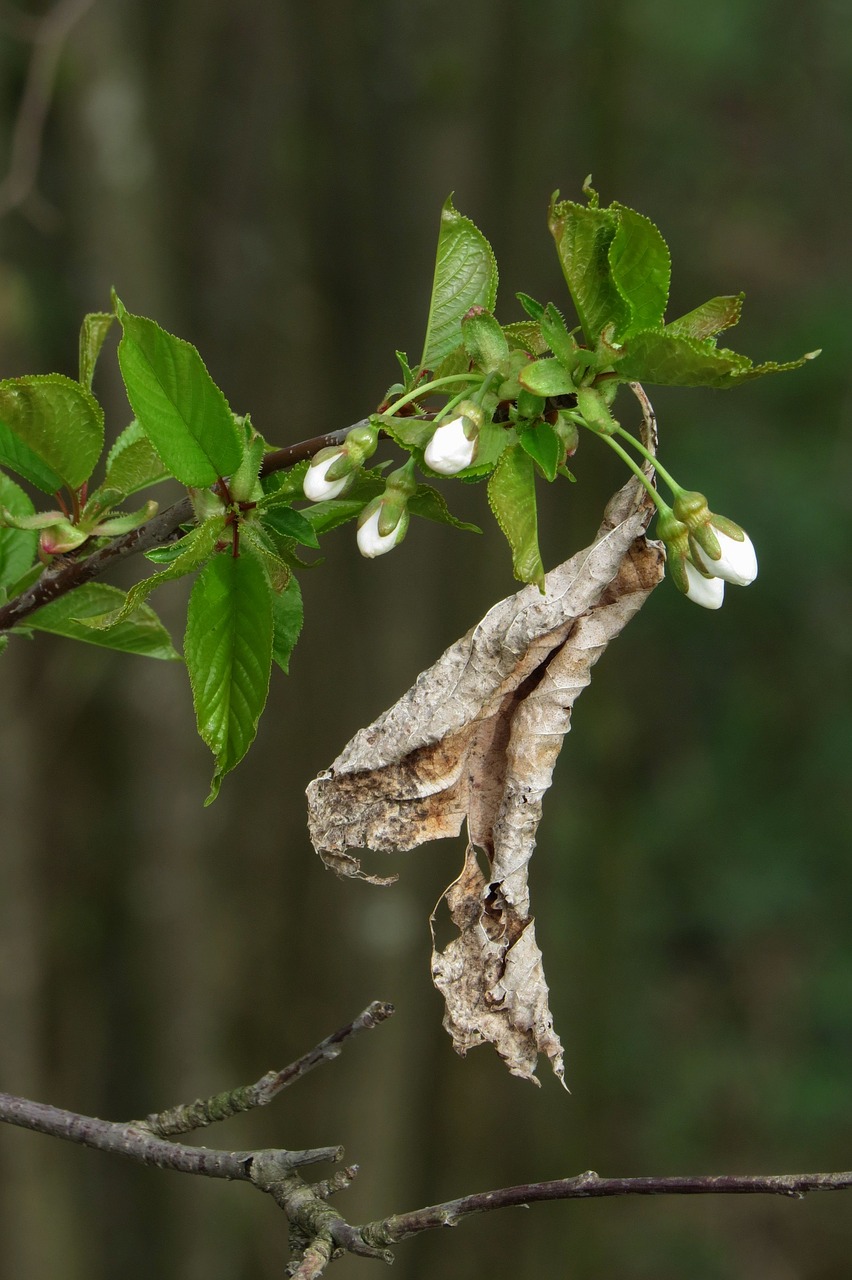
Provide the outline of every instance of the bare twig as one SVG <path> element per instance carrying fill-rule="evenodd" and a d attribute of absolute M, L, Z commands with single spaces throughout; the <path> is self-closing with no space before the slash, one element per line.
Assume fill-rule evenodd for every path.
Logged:
<path fill-rule="evenodd" d="M 37 21 L 24 24 L 25 15 L 8 13 L 9 26 L 33 42 L 33 50 L 21 99 L 12 132 L 8 171 L 0 184 L 0 217 L 15 208 L 26 209 L 32 219 L 44 227 L 56 220 L 56 214 L 37 193 L 37 179 L 41 158 L 44 128 L 51 103 L 59 64 L 64 46 L 71 31 L 91 6 L 95 0 L 59 0 L 55 7 Z"/>
<path fill-rule="evenodd" d="M 328 1037 L 306 1054 L 281 1070 L 269 1072 L 254 1084 L 148 1116 L 144 1123 L 146 1128 L 160 1137 L 167 1137 L 192 1131 L 227 1118 L 232 1115 L 269 1104 L 279 1092 L 321 1063 L 332 1060 L 339 1055 L 345 1042 L 359 1032 L 372 1029 L 393 1014 L 393 1006 L 385 1002 L 375 1001 L 355 1019 Z"/>

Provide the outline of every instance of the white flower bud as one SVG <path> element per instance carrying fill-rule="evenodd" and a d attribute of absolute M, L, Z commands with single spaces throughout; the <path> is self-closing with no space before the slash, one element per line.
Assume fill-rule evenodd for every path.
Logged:
<path fill-rule="evenodd" d="M 330 481 L 325 478 L 328 470 L 343 454 L 343 450 L 338 450 L 328 456 L 321 459 L 314 459 L 306 472 L 303 483 L 303 490 L 306 498 L 314 502 L 328 500 L 338 497 L 349 485 L 352 476 L 347 475 L 337 480 Z"/>
<path fill-rule="evenodd" d="M 379 522 L 382 509 L 381 501 L 378 501 L 373 509 L 359 526 L 357 533 L 357 543 L 360 553 L 367 558 L 374 558 L 391 550 L 404 538 L 409 522 L 408 511 L 403 511 L 399 521 L 390 533 L 382 535 L 379 531 Z"/>
<path fill-rule="evenodd" d="M 685 560 L 683 566 L 685 571 L 687 584 L 686 596 L 695 603 L 707 609 L 716 610 L 722 606 L 724 595 L 724 581 L 719 577 L 705 577 L 690 560 Z"/>
<path fill-rule="evenodd" d="M 438 427 L 426 447 L 424 454 L 424 462 L 434 471 L 443 475 L 453 475 L 472 465 L 477 447 L 477 437 L 475 432 L 472 440 L 468 437 L 465 431 L 466 423 L 471 430 L 475 426 L 466 416 L 462 415 Z"/>
<path fill-rule="evenodd" d="M 756 578 L 758 570 L 756 554 L 752 541 L 743 531 L 741 540 L 720 528 L 711 516 L 710 524 L 721 550 L 721 556 L 717 559 L 711 558 L 703 548 L 693 541 L 691 549 L 693 557 L 700 566 L 715 577 L 737 585 L 749 585 Z"/>

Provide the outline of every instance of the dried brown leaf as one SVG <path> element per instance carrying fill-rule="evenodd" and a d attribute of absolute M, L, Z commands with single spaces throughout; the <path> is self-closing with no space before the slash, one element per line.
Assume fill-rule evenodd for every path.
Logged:
<path fill-rule="evenodd" d="M 552 1026 L 542 965 L 530 912 L 527 871 L 547 787 L 578 695 L 590 680 L 591 668 L 659 582 L 663 572 L 663 548 L 644 537 L 653 508 L 637 481 L 630 481 L 611 501 L 595 542 L 547 575 L 544 596 L 532 585 L 495 605 L 475 628 L 448 649 L 395 705 L 353 738 L 335 762 L 308 787 L 310 835 L 320 855 L 341 875 L 363 874 L 349 850 L 366 847 L 388 852 L 413 848 L 429 840 L 458 834 L 466 820 L 470 845 L 461 876 L 446 893 L 447 905 L 460 935 L 442 952 L 433 950 L 433 976 L 446 1001 L 445 1023 L 460 1053 L 484 1041 L 492 1042 L 513 1073 L 532 1080 L 538 1055 L 545 1052 L 558 1076 L 562 1076 L 562 1048 Z M 479 869 L 475 850 L 480 849 L 489 863 L 488 878 Z"/>

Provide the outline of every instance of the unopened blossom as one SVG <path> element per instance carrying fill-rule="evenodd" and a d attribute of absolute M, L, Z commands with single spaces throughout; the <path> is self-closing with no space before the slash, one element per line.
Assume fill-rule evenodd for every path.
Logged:
<path fill-rule="evenodd" d="M 325 449 L 313 459 L 304 477 L 303 486 L 305 497 L 314 502 L 334 499 L 342 494 L 351 482 L 351 474 L 347 474 L 340 478 L 330 480 L 326 477 L 329 469 L 345 455 L 341 448 L 326 453 Z"/>
<path fill-rule="evenodd" d="M 407 510 L 403 509 L 396 524 L 387 532 L 380 532 L 380 523 L 383 512 L 383 501 L 380 497 L 364 509 L 357 532 L 357 543 L 360 553 L 367 558 L 374 558 L 391 550 L 405 537 L 409 523 L 409 515 Z"/>
<path fill-rule="evenodd" d="M 688 558 L 683 565 L 687 586 L 685 593 L 688 599 L 705 608 L 715 610 L 721 607 L 724 597 L 724 580 L 719 577 L 706 577 Z"/>
<path fill-rule="evenodd" d="M 476 424 L 469 416 L 462 414 L 437 428 L 426 447 L 424 454 L 424 461 L 433 471 L 443 475 L 453 475 L 472 465 L 477 451 L 478 435 Z"/>
<path fill-rule="evenodd" d="M 756 552 L 751 540 L 744 531 L 725 519 L 711 514 L 710 525 L 720 550 L 720 557 L 714 558 L 706 548 L 693 539 L 691 548 L 693 558 L 701 567 L 716 577 L 737 585 L 749 585 L 756 578 L 758 570 Z M 720 527 L 724 519 L 724 527 Z"/>

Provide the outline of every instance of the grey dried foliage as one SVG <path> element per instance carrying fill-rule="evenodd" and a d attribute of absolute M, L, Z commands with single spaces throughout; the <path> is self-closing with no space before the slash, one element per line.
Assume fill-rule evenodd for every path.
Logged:
<path fill-rule="evenodd" d="M 443 951 L 433 946 L 432 975 L 447 1004 L 444 1023 L 461 1055 L 482 1042 L 492 1042 L 512 1073 L 533 1081 L 538 1054 L 545 1053 L 560 1080 L 563 1076 L 563 1051 L 548 1007 L 548 991 L 530 909 L 527 874 L 542 807 L 577 695 L 590 683 L 591 669 L 663 577 L 663 548 L 644 536 L 654 508 L 640 484 L 633 479 L 611 499 L 595 542 L 547 575 L 545 595 L 531 585 L 495 605 L 472 630 L 450 647 L 396 704 L 351 740 L 338 759 L 308 787 L 310 832 L 315 847 L 329 867 L 345 877 L 364 874 L 350 849 L 368 848 L 391 853 L 458 833 L 467 822 L 468 846 L 462 873 L 444 896 L 458 934 Z"/>

